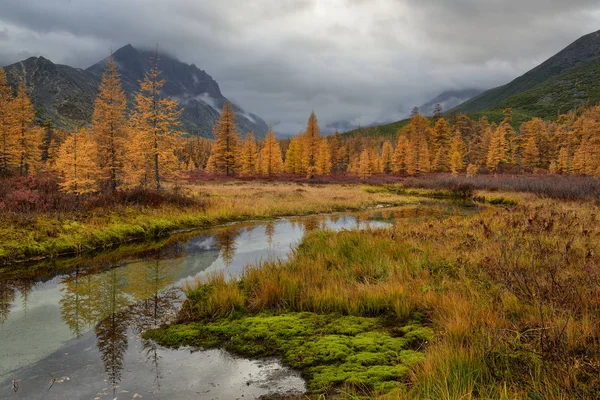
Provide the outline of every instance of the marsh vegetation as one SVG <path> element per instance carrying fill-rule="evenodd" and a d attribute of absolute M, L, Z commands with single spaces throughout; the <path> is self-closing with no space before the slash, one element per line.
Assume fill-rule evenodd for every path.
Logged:
<path fill-rule="evenodd" d="M 287 364 L 301 370 L 307 380 L 308 396 L 453 399 L 476 398 L 569 398 L 596 399 L 600 394 L 600 268 L 599 207 L 593 202 L 571 202 L 513 193 L 507 196 L 519 203 L 512 207 L 490 207 L 475 215 L 428 220 L 365 231 L 314 231 L 306 236 L 287 261 L 268 261 L 248 267 L 239 280 L 229 281 L 218 275 L 204 278 L 187 288 L 185 301 L 175 324 L 146 332 L 146 336 L 171 347 L 182 344 L 225 348 L 246 356 L 278 355 Z M 479 193 L 484 197 L 499 193 Z"/>

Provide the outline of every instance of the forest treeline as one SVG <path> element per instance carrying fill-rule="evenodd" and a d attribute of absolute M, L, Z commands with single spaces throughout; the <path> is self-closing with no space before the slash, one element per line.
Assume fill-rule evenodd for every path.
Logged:
<path fill-rule="evenodd" d="M 232 104 L 225 104 L 214 130 L 214 141 L 203 138 L 185 136 L 179 129 L 180 106 L 176 100 L 160 95 L 165 82 L 160 76 L 158 54 L 153 58 L 131 106 L 122 88 L 118 68 L 113 59 L 109 58 L 99 89 L 90 126 L 70 132 L 57 131 L 49 121 L 42 126 L 35 124 L 35 112 L 24 80 L 20 82 L 15 94 L 8 83 L 4 71 L 0 68 L 0 177 L 30 176 L 45 172 L 55 172 L 63 191 L 80 194 L 138 188 L 160 191 L 164 182 L 177 180 L 185 171 L 200 170 L 216 175 L 257 177 L 290 174 L 308 177 L 348 174 L 364 177 L 376 174 L 418 175 L 433 172 L 465 173 L 470 176 L 482 173 L 545 173 L 582 175 L 600 177 L 600 106 L 584 107 L 564 115 L 550 122 L 535 118 L 514 129 L 511 110 L 506 108 L 503 122 L 498 124 L 490 123 L 485 116 L 476 121 L 463 114 L 445 116 L 439 106 L 432 118 L 420 115 L 418 109 L 413 110 L 409 123 L 398 131 L 396 140 L 380 137 L 368 137 L 360 134 L 322 136 L 315 113 L 311 113 L 305 131 L 290 139 L 277 140 L 271 128 L 264 141 L 259 141 L 250 133 L 242 138 L 236 126 L 236 117 Z"/>

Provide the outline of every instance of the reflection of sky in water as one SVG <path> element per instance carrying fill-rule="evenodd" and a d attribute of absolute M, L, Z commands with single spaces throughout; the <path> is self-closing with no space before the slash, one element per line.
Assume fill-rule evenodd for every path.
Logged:
<path fill-rule="evenodd" d="M 231 276 L 238 276 L 248 264 L 255 264 L 261 261 L 278 259 L 282 260 L 286 259 L 291 250 L 298 244 L 303 237 L 307 227 L 336 230 L 347 229 L 355 229 L 378 228 L 390 226 L 390 222 L 378 221 L 363 221 L 353 216 L 335 216 L 317 220 L 310 218 L 278 221 L 272 223 L 249 227 L 239 231 L 227 231 L 223 233 L 234 236 L 233 256 L 229 259 L 223 256 L 223 250 L 214 262 L 204 268 L 197 268 L 205 259 L 197 260 L 193 252 L 200 250 L 206 251 L 220 247 L 214 237 L 208 238 L 196 238 L 191 240 L 186 244 L 186 248 L 190 253 L 183 262 L 185 266 L 192 264 L 192 268 L 184 267 L 185 270 L 199 270 L 196 275 L 181 280 L 179 284 L 183 286 L 186 282 L 191 282 L 197 277 L 203 277 L 208 274 L 221 273 Z M 267 235 L 268 229 L 271 229 L 271 234 Z M 198 256 L 202 257 L 202 251 L 200 251 Z"/>
<path fill-rule="evenodd" d="M 87 273 L 85 268 L 44 281 L 30 282 L 30 290 L 22 291 L 22 282 L 0 281 L 0 300 L 4 314 L 0 315 L 0 398 L 114 398 L 132 398 L 134 390 L 147 397 L 158 398 L 159 382 L 151 368 L 161 369 L 163 376 L 161 388 L 164 398 L 216 397 L 225 398 L 244 396 L 250 398 L 269 393 L 269 388 L 261 387 L 260 380 L 247 387 L 246 383 L 269 371 L 278 371 L 281 367 L 275 363 L 265 364 L 228 357 L 224 352 L 197 352 L 192 354 L 164 349 L 145 350 L 137 333 L 174 312 L 177 306 L 177 291 L 165 289 L 183 285 L 207 274 L 222 273 L 229 277 L 239 276 L 246 265 L 266 260 L 284 259 L 309 230 L 323 228 L 335 230 L 388 227 L 393 220 L 422 217 L 423 211 L 405 209 L 381 210 L 351 214 L 301 218 L 263 223 L 239 224 L 207 231 L 136 260 L 117 260 L 119 268 L 99 268 L 97 273 Z M 288 370 L 266 386 L 302 389 L 303 382 Z M 48 392 L 50 374 L 55 377 L 69 376 L 70 380 L 59 384 Z M 22 382 L 16 395 L 10 389 L 13 375 Z M 118 391 L 113 391 L 108 377 L 120 384 Z"/>

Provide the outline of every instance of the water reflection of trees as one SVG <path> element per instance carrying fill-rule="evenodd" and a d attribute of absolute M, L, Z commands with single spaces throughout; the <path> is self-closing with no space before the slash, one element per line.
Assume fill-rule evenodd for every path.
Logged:
<path fill-rule="evenodd" d="M 128 324 L 131 316 L 128 311 L 114 313 L 97 324 L 95 328 L 95 332 L 97 340 L 97 346 L 100 353 L 108 379 L 114 390 L 121 381 L 124 358 L 128 345 L 127 330 L 128 332 Z"/>
<path fill-rule="evenodd" d="M 276 228 L 276 223 L 272 221 L 265 223 L 265 235 L 267 238 L 267 242 L 270 248 L 273 246 L 273 240 Z"/>
<path fill-rule="evenodd" d="M 28 297 L 36 281 L 25 279 L 11 280 L 5 279 L 0 281 L 0 325 L 4 323 L 7 320 L 13 305 L 17 299 L 17 295 L 20 294 L 23 304 L 23 308 L 27 310 L 27 305 Z"/>
<path fill-rule="evenodd" d="M 321 228 L 322 223 L 325 221 L 325 217 L 309 217 L 311 218 L 306 218 L 299 221 L 302 226 L 305 233 L 307 233 Z"/>
<path fill-rule="evenodd" d="M 134 323 L 135 327 L 138 332 L 157 327 L 163 323 L 170 315 L 176 311 L 179 297 L 179 289 L 174 287 L 166 288 L 174 281 L 176 273 L 180 267 L 180 263 L 176 261 L 166 262 L 157 257 L 153 260 L 135 265 L 128 269 L 129 285 L 129 292 L 132 296 L 134 301 L 130 308 L 130 312 L 136 316 Z"/>
<path fill-rule="evenodd" d="M 150 328 L 157 327 L 176 311 L 180 291 L 175 287 L 170 287 L 182 265 L 178 260 L 162 260 L 162 252 L 155 252 L 146 260 L 134 262 L 123 268 L 111 268 L 100 274 L 85 273 L 78 269 L 62 279 L 62 295 L 60 300 L 62 319 L 76 336 L 80 336 L 86 327 L 94 327 L 97 343 L 108 379 L 113 388 L 117 387 L 122 378 L 124 358 L 128 345 L 127 333 L 130 329 L 138 333 Z M 157 384 L 160 376 L 159 357 L 155 347 L 147 346 L 146 355 L 156 368 Z M 175 254 L 168 252 L 169 257 Z"/>
<path fill-rule="evenodd" d="M 4 323 L 9 316 L 12 305 L 14 302 L 16 297 L 17 291 L 16 287 L 9 281 L 0 281 L 0 324 Z"/>
<path fill-rule="evenodd" d="M 240 228 L 235 228 L 231 227 L 233 228 L 222 229 L 214 233 L 213 238 L 215 243 L 220 249 L 220 254 L 225 266 L 231 265 L 237 249 L 236 246 L 236 241 L 239 236 L 241 232 Z"/>
<path fill-rule="evenodd" d="M 61 293 L 62 293 L 60 302 L 62 319 L 74 335 L 80 337 L 86 327 L 90 326 L 94 320 L 94 288 L 92 275 L 82 275 L 80 268 L 76 268 L 72 275 L 62 280 Z"/>

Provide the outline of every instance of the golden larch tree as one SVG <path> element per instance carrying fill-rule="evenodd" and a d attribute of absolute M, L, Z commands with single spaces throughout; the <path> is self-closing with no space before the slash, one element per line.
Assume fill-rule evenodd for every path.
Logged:
<path fill-rule="evenodd" d="M 359 169 L 358 169 L 360 177 L 366 177 L 371 175 L 376 172 L 371 168 L 371 167 L 373 163 L 371 159 L 371 152 L 367 149 L 366 149 L 361 152 L 359 162 Z"/>
<path fill-rule="evenodd" d="M 307 174 L 308 178 L 312 178 L 316 171 L 316 165 L 320 144 L 321 143 L 320 130 L 317 118 L 313 110 L 308 121 L 306 130 L 303 137 L 303 156 L 302 161 L 304 170 Z"/>
<path fill-rule="evenodd" d="M 349 147 L 347 143 L 343 143 L 340 147 L 337 152 L 335 162 L 332 158 L 333 167 L 331 168 L 335 171 L 345 171 L 350 161 Z"/>
<path fill-rule="evenodd" d="M 571 158 L 569 149 L 566 147 L 561 147 L 559 151 L 558 159 L 556 163 L 556 168 L 555 172 L 567 174 L 571 172 Z"/>
<path fill-rule="evenodd" d="M 521 165 L 525 167 L 532 168 L 536 167 L 540 161 L 540 153 L 534 135 L 530 135 L 524 142 L 522 149 L 522 156 Z"/>
<path fill-rule="evenodd" d="M 419 167 L 418 163 L 419 159 L 419 143 L 416 138 L 412 137 L 409 141 L 406 150 L 405 161 L 406 169 L 406 173 L 411 176 L 416 175 L 419 171 Z"/>
<path fill-rule="evenodd" d="M 213 129 L 215 140 L 212 149 L 211 156 L 215 172 L 223 173 L 227 176 L 232 176 L 236 171 L 239 165 L 238 160 L 240 149 L 240 141 L 236 123 L 236 116 L 231 103 L 227 102 L 223 108 L 219 119 Z"/>
<path fill-rule="evenodd" d="M 523 141 L 522 156 L 522 165 L 525 166 L 533 167 L 534 165 L 525 165 L 525 160 L 523 160 L 525 156 L 525 147 L 529 145 L 529 150 L 533 150 L 532 144 L 538 149 L 538 160 L 535 162 L 535 167 L 539 164 L 546 166 L 549 164 L 552 157 L 553 149 L 552 142 L 545 122 L 539 118 L 533 118 L 533 119 L 522 124 L 520 130 L 521 134 L 524 139 Z M 533 143 L 528 143 L 531 138 L 533 138 Z"/>
<path fill-rule="evenodd" d="M 328 141 L 330 149 L 329 150 L 331 157 L 332 166 L 332 170 L 339 171 L 343 169 L 343 159 L 345 155 L 345 147 L 340 133 L 336 130 L 334 134 L 330 137 Z"/>
<path fill-rule="evenodd" d="M 494 132 L 494 128 L 487 123 L 487 119 L 481 119 L 480 124 L 485 121 L 481 128 L 481 145 L 479 153 L 479 159 L 475 160 L 479 167 L 484 167 L 487 165 L 487 161 L 490 148 Z"/>
<path fill-rule="evenodd" d="M 359 175 L 363 177 L 372 175 L 377 173 L 381 171 L 380 160 L 379 155 L 376 147 L 374 142 L 371 142 L 361 153 L 359 161 Z"/>
<path fill-rule="evenodd" d="M 178 101 L 161 95 L 165 80 L 160 78 L 161 72 L 158 67 L 159 53 L 155 53 L 151 67 L 145 74 L 144 78 L 140 83 L 140 90 L 134 97 L 134 111 L 131 118 L 133 136 L 128 146 L 128 159 L 136 159 L 131 165 L 136 168 L 127 168 L 128 184 L 149 185 L 157 191 L 161 190 L 163 181 L 176 178 L 179 165 L 175 152 L 178 140 L 181 134 L 178 130 L 181 112 Z"/>
<path fill-rule="evenodd" d="M 286 152 L 285 163 L 285 171 L 292 174 L 298 174 L 302 173 L 302 154 L 300 146 L 300 138 L 292 138 L 289 146 Z"/>
<path fill-rule="evenodd" d="M 327 138 L 323 138 L 320 143 L 318 155 L 316 164 L 315 169 L 316 174 L 322 176 L 326 176 L 330 175 L 332 168 L 332 163 L 331 159 L 330 146 L 328 142 Z"/>
<path fill-rule="evenodd" d="M 392 171 L 395 173 L 402 173 L 406 172 L 407 158 L 407 154 L 409 143 L 405 135 L 400 135 L 395 149 L 393 154 L 392 161 Z"/>
<path fill-rule="evenodd" d="M 468 165 L 466 171 L 466 176 L 468 177 L 472 177 L 478 174 L 479 171 L 479 167 L 475 164 L 472 163 Z"/>
<path fill-rule="evenodd" d="M 102 76 L 98 95 L 95 102 L 90 133 L 97 146 L 98 165 L 103 186 L 114 192 L 122 182 L 124 177 L 124 166 L 126 162 L 126 145 L 128 141 L 128 123 L 125 112 L 127 105 L 127 100 L 121 84 L 118 68 L 112 56 L 110 56 Z"/>
<path fill-rule="evenodd" d="M 10 126 L 10 134 L 13 138 L 14 144 L 11 159 L 17 173 L 21 176 L 25 176 L 37 171 L 41 162 L 40 146 L 41 142 L 41 128 L 35 125 L 34 120 L 34 108 L 27 93 L 25 79 L 24 76 L 20 83 L 17 91 L 17 95 L 12 102 L 10 117 L 8 122 Z"/>
<path fill-rule="evenodd" d="M 260 153 L 260 171 L 263 176 L 271 176 L 281 174 L 284 166 L 283 164 L 281 147 L 276 139 L 272 128 L 270 127 L 265 139 L 264 145 Z"/>
<path fill-rule="evenodd" d="M 493 133 L 490 144 L 488 152 L 486 165 L 489 170 L 496 172 L 500 166 L 508 162 L 508 156 L 509 148 L 507 139 L 505 135 L 505 130 L 498 127 Z"/>
<path fill-rule="evenodd" d="M 446 171 L 448 168 L 448 151 L 447 147 L 451 136 L 449 124 L 444 118 L 439 118 L 434 127 L 431 134 L 431 145 L 430 152 L 433 157 L 433 170 L 438 171 Z"/>
<path fill-rule="evenodd" d="M 12 102 L 13 98 L 12 90 L 7 80 L 6 74 L 3 68 L 0 68 L 0 177 L 5 177 L 11 174 L 11 169 L 15 162 L 14 157 L 14 150 L 16 147 L 16 138 L 15 133 L 11 128 L 11 124 L 13 108 Z"/>
<path fill-rule="evenodd" d="M 241 166 L 241 175 L 247 176 L 255 174 L 257 172 L 258 150 L 257 144 L 254 136 L 250 133 L 248 133 L 245 138 L 242 148 L 241 153 L 241 158 L 240 162 Z"/>
<path fill-rule="evenodd" d="M 354 175 L 360 175 L 360 155 L 352 155 L 348 164 L 347 168 L 347 172 Z"/>
<path fill-rule="evenodd" d="M 417 163 L 418 167 L 417 168 L 419 173 L 429 173 L 431 170 L 430 155 L 428 143 L 425 137 L 421 135 L 417 156 Z"/>
<path fill-rule="evenodd" d="M 49 170 L 53 167 L 55 161 L 61 144 L 66 139 L 66 134 L 53 126 L 51 121 L 45 121 L 44 123 L 40 149 L 41 153 L 41 160 L 43 163 L 45 168 Z"/>
<path fill-rule="evenodd" d="M 464 161 L 465 145 L 461 136 L 460 130 L 456 132 L 452 140 L 450 151 L 451 156 L 450 159 L 450 170 L 454 176 L 464 169 Z"/>
<path fill-rule="evenodd" d="M 97 162 L 97 151 L 96 142 L 90 138 L 90 136 L 84 128 L 78 132 L 74 132 L 64 141 L 60 147 L 54 164 L 54 168 L 58 173 L 61 179 L 60 186 L 63 191 L 74 194 L 79 195 L 96 192 L 98 189 L 98 179 L 100 172 Z"/>
<path fill-rule="evenodd" d="M 381 172 L 388 174 L 392 171 L 393 163 L 393 149 L 392 145 L 389 141 L 385 141 L 382 147 L 381 158 Z"/>
<path fill-rule="evenodd" d="M 583 175 L 594 175 L 596 171 L 593 167 L 594 162 L 591 148 L 588 139 L 583 139 L 574 154 L 572 161 L 571 171 L 576 174 Z"/>

